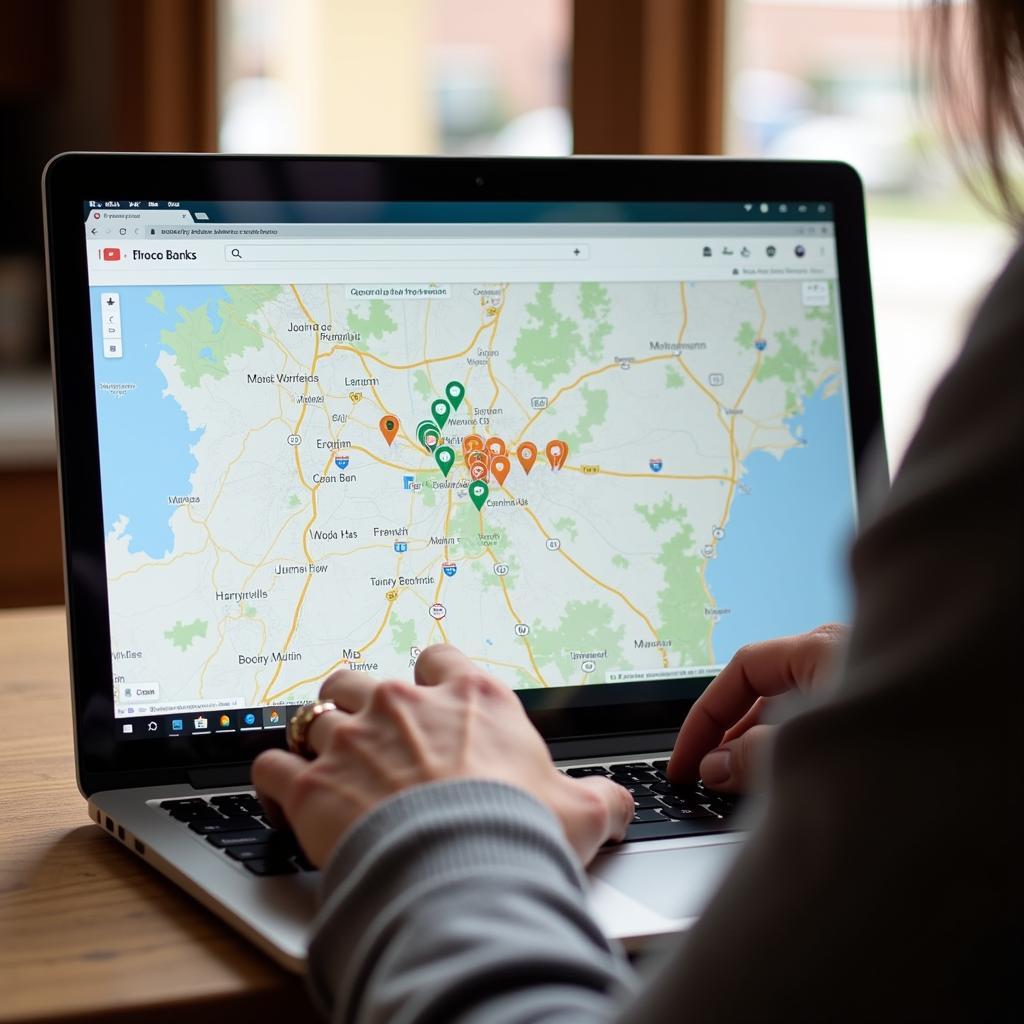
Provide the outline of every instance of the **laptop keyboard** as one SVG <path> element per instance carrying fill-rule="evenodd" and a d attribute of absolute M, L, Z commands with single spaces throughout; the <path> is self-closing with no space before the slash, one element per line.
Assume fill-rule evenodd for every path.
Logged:
<path fill-rule="evenodd" d="M 593 775 L 603 775 L 623 786 L 633 795 L 635 803 L 634 819 L 627 829 L 625 842 L 720 833 L 736 830 L 734 815 L 738 806 L 738 798 L 705 789 L 702 784 L 678 786 L 669 782 L 665 773 L 668 765 L 667 760 L 621 762 L 561 769 L 567 775 L 578 778 Z"/>
<path fill-rule="evenodd" d="M 252 873 L 261 876 L 283 875 L 316 870 L 315 866 L 307 860 L 292 832 L 274 828 L 267 821 L 263 807 L 252 792 L 235 794 L 165 800 L 160 803 L 162 810 L 217 849 Z"/>
<path fill-rule="evenodd" d="M 162 800 L 161 809 L 222 853 L 256 876 L 277 876 L 317 870 L 303 853 L 292 833 L 271 826 L 259 801 L 251 791 L 233 794 Z M 572 777 L 604 775 L 632 792 L 636 806 L 633 821 L 628 827 L 624 842 L 719 833 L 736 830 L 730 819 L 738 806 L 735 798 L 708 790 L 701 785 L 677 786 L 669 782 L 665 774 L 667 760 L 625 762 L 564 768 L 563 773 Z"/>

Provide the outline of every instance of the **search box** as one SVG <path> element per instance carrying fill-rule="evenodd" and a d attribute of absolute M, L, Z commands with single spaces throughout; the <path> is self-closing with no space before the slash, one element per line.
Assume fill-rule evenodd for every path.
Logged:
<path fill-rule="evenodd" d="M 306 243 L 225 245 L 224 260 L 229 263 L 286 263 L 319 262 L 346 263 L 350 262 L 425 263 L 447 262 L 468 263 L 490 263 L 562 261 L 582 262 L 589 258 L 588 245 L 572 243 L 529 243 L 503 242 L 499 243 L 425 242 L 413 240 L 407 242 L 371 243 L 364 242 L 344 243 Z"/>

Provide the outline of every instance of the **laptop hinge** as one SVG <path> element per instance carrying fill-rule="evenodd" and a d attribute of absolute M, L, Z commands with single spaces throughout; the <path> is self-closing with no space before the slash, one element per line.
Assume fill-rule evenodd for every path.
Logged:
<path fill-rule="evenodd" d="M 671 750 L 678 730 L 672 730 L 580 738 L 548 740 L 548 746 L 552 757 L 557 760 L 588 758 L 599 759 L 603 757 L 613 757 L 626 754 L 640 754 Z"/>
<path fill-rule="evenodd" d="M 191 769 L 187 771 L 188 782 L 194 789 L 207 789 L 228 786 L 247 786 L 251 784 L 249 763 L 237 764 Z"/>

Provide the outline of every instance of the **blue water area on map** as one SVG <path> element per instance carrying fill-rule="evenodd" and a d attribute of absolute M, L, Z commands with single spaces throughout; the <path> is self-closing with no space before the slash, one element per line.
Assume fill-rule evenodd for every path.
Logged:
<path fill-rule="evenodd" d="M 215 332 L 222 325 L 216 304 L 229 298 L 222 287 L 178 286 L 159 289 L 165 297 L 166 313 L 145 300 L 156 290 L 151 286 L 91 289 L 92 323 L 104 525 L 108 533 L 120 517 L 128 517 L 129 552 L 144 552 L 154 558 L 164 557 L 174 546 L 169 521 L 177 507 L 168 503 L 168 496 L 191 493 L 190 477 L 198 464 L 191 451 L 202 435 L 202 430 L 190 430 L 185 412 L 172 397 L 164 394 L 168 382 L 156 364 L 161 351 L 172 351 L 161 343 L 161 330 L 173 330 L 181 320 L 177 308 L 194 310 L 205 304 Z M 101 292 L 116 290 L 120 296 L 123 358 L 103 359 L 100 329 Z M 119 383 L 134 384 L 134 389 L 119 396 L 98 385 Z"/>
<path fill-rule="evenodd" d="M 786 421 L 791 433 L 806 440 L 806 444 L 786 451 L 780 460 L 768 452 L 756 452 L 748 458 L 742 482 L 749 492 L 737 491 L 723 538 L 717 544 L 717 557 L 708 563 L 706 580 L 718 607 L 732 610 L 717 623 L 713 635 L 715 660 L 726 662 L 743 643 L 803 631 L 829 621 L 847 621 L 852 605 L 847 569 L 847 552 L 855 528 L 855 506 L 842 393 L 823 398 L 825 385 L 805 402 L 802 413 Z"/>

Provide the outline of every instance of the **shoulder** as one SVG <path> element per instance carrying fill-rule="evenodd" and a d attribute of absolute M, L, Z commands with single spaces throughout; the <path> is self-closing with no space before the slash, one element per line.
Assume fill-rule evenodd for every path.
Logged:
<path fill-rule="evenodd" d="M 965 347 L 965 353 L 977 347 L 1000 342 L 1009 345 L 1011 336 L 1019 333 L 1024 324 L 1024 244 L 1020 244 L 1015 251 L 981 303 L 970 326 Z M 1019 342 L 1017 348 L 1021 351 Z"/>

